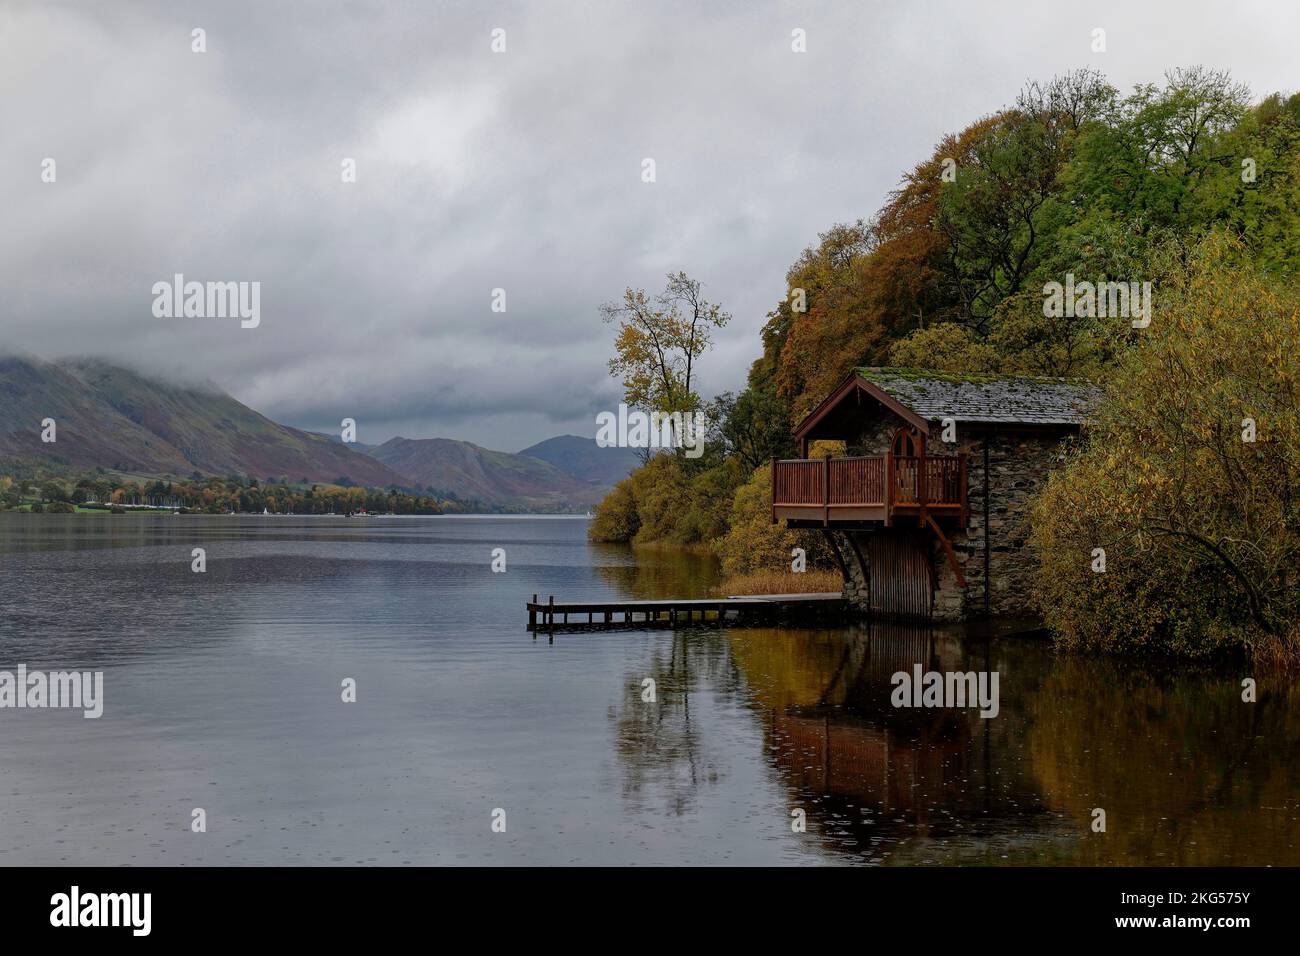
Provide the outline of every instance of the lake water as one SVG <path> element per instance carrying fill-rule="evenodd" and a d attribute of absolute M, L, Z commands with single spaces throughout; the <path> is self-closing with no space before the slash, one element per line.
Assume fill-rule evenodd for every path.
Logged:
<path fill-rule="evenodd" d="M 549 517 L 316 518 L 0 514 L 0 670 L 103 670 L 105 714 L 95 721 L 70 710 L 0 709 L 0 864 L 928 864 L 1300 864 L 1300 700 L 1262 680 L 1258 704 L 1241 702 L 1242 668 L 1155 668 L 1060 657 L 1042 640 L 879 626 L 823 630 L 701 628 L 530 636 L 523 603 L 535 593 L 567 599 L 703 595 L 716 573 L 708 560 L 586 544 L 584 519 Z M 970 710 L 893 709 L 890 676 L 918 662 L 933 670 L 997 670 L 1001 712 L 990 720 Z M 206 549 L 207 572 L 191 572 L 191 548 Z M 506 573 L 491 572 L 492 549 L 506 549 Z M 206 811 L 207 833 L 190 832 L 193 809 Z M 357 702 L 341 701 L 343 679 L 356 680 Z M 1093 808 L 1105 809 L 1106 833 L 1092 833 Z M 792 809 L 806 813 L 807 833 L 792 832 Z M 642 702 L 644 679 L 655 680 L 656 703 Z M 491 831 L 495 809 L 505 810 L 506 832 Z"/>

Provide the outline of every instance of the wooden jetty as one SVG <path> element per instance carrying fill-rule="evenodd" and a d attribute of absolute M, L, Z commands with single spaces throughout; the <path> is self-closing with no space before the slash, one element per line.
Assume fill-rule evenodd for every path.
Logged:
<path fill-rule="evenodd" d="M 589 602 L 556 602 L 553 595 L 545 602 L 540 602 L 536 593 L 527 605 L 529 630 L 548 632 L 567 630 L 651 628 L 711 624 L 717 626 L 743 624 L 765 624 L 797 618 L 799 622 L 844 617 L 848 611 L 848 604 L 839 593 L 797 593 L 698 599 L 633 600 Z"/>

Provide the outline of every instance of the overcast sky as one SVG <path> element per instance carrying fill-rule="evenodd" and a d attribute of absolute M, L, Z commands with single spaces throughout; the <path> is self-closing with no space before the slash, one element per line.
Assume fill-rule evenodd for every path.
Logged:
<path fill-rule="evenodd" d="M 50 358 L 88 353 L 176 376 L 207 378 L 271 418 L 302 427 L 337 431 L 341 417 L 356 418 L 363 443 L 393 437 L 453 437 L 512 452 L 557 433 L 595 434 L 594 414 L 617 403 L 620 389 L 605 371 L 614 336 L 597 309 L 629 285 L 659 289 L 668 270 L 686 270 L 735 316 L 702 366 L 705 395 L 741 386 L 789 264 L 832 223 L 871 216 L 906 170 L 946 134 L 1013 101 L 1023 82 L 1080 67 L 1100 68 L 1123 93 L 1177 65 L 1227 67 L 1256 94 L 1296 89 L 1300 4 L 1248 0 L 1090 3 L 885 0 L 687 3 L 616 0 L 357 2 L 60 3 L 7 0 L 0 7 L 0 347 Z M 261 325 L 242 330 L 237 319 L 155 318 L 152 285 L 179 272 L 188 279 L 261 282 Z M 806 30 L 807 53 L 791 52 L 791 30 Z M 492 289 L 506 289 L 506 313 L 490 311 Z M 640 181 L 644 157 L 656 160 L 657 182 Z M 193 28 L 205 29 L 207 53 L 191 52 Z M 356 159 L 357 182 L 342 183 L 341 162 Z M 506 53 L 492 53 L 492 29 L 505 29 Z M 1106 29 L 1106 52 L 1092 53 L 1092 30 Z M 40 181 L 45 157 L 56 160 L 56 182 Z"/>

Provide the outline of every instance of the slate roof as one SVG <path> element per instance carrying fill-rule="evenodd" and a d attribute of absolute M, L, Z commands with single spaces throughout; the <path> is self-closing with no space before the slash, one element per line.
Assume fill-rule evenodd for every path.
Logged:
<path fill-rule="evenodd" d="M 1101 397 L 1102 390 L 1089 382 L 1062 378 L 1015 377 L 986 375 L 953 375 L 892 368 L 859 368 L 857 373 L 926 420 L 938 420 L 947 417 L 966 422 L 1050 425 L 1078 425 L 1083 423 L 1089 411 Z"/>

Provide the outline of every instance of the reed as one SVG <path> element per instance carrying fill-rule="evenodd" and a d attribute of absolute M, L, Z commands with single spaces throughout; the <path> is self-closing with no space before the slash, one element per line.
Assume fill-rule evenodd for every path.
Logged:
<path fill-rule="evenodd" d="M 819 570 L 809 570 L 801 573 L 786 571 L 767 571 L 730 576 L 711 590 L 715 596 L 744 596 L 749 595 L 842 592 L 843 581 L 839 571 Z"/>

